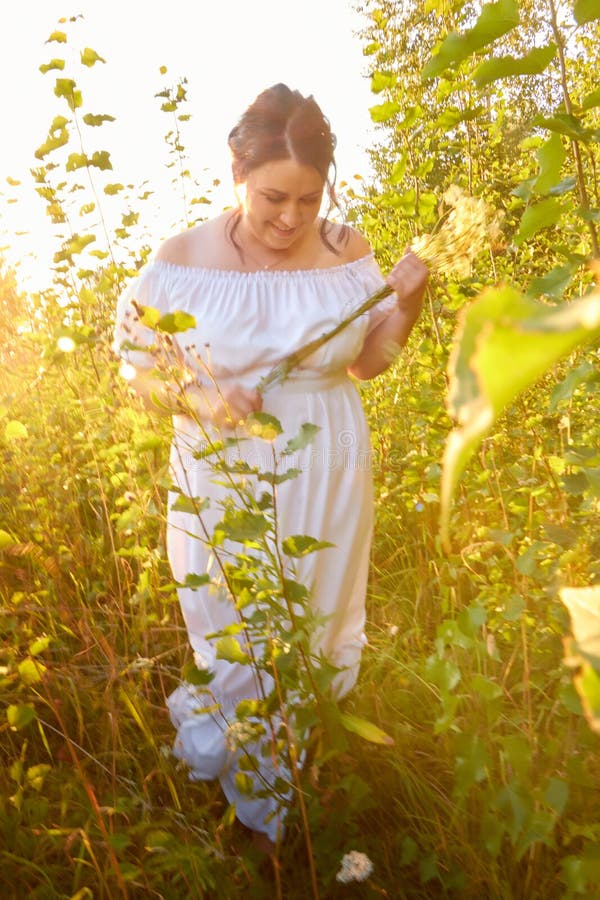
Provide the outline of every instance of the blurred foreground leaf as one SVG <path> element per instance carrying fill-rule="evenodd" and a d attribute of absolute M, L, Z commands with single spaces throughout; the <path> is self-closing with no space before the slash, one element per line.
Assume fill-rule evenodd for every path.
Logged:
<path fill-rule="evenodd" d="M 441 529 L 443 542 L 447 547 L 450 506 L 460 478 L 469 460 L 506 407 L 523 391 L 532 385 L 560 359 L 579 346 L 600 335 L 600 288 L 577 300 L 558 306 L 548 306 L 529 299 L 509 286 L 485 291 L 464 313 L 449 364 L 450 386 L 448 400 L 449 412 L 458 423 L 447 438 L 444 456 L 441 498 Z"/>

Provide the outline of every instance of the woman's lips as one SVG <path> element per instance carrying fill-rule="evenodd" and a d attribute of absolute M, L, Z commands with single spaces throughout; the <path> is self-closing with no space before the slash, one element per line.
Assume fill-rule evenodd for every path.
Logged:
<path fill-rule="evenodd" d="M 271 226 L 276 235 L 283 238 L 288 238 L 292 236 L 296 233 L 297 229 L 296 228 L 284 229 L 278 226 L 271 222 Z"/>

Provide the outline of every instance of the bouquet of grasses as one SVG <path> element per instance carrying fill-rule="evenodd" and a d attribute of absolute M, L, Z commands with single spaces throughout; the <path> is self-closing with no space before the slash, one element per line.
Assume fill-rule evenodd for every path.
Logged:
<path fill-rule="evenodd" d="M 466 277 L 470 272 L 473 260 L 479 253 L 497 239 L 500 233 L 500 215 L 483 200 L 466 194 L 457 185 L 452 185 L 443 196 L 445 209 L 432 233 L 415 237 L 409 249 L 424 262 L 431 271 L 454 275 L 459 278 Z M 257 388 L 260 393 L 284 382 L 292 370 L 297 367 L 309 356 L 342 331 L 352 322 L 393 292 L 389 285 L 385 285 L 368 297 L 347 317 L 332 329 L 288 355 L 262 378 Z"/>

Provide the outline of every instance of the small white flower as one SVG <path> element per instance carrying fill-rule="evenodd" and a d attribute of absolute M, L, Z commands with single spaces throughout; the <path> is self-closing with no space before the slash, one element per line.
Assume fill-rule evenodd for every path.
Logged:
<path fill-rule="evenodd" d="M 119 372 L 120 376 L 125 380 L 130 381 L 134 379 L 137 375 L 137 371 L 135 367 L 129 363 L 124 362 L 120 365 Z"/>
<path fill-rule="evenodd" d="M 248 721 L 235 721 L 229 725 L 225 733 L 225 738 L 226 744 L 230 752 L 234 752 L 258 737 L 264 730 L 261 725 L 254 724 Z"/>
<path fill-rule="evenodd" d="M 72 338 L 67 336 L 63 336 L 58 339 L 57 344 L 58 349 L 65 353 L 73 352 L 75 349 L 75 343 Z"/>
<path fill-rule="evenodd" d="M 349 883 L 353 881 L 361 882 L 366 880 L 371 874 L 373 870 L 373 864 L 367 855 L 359 851 L 352 851 L 344 855 L 341 862 L 341 867 L 336 876 L 336 880 L 341 883 Z"/>

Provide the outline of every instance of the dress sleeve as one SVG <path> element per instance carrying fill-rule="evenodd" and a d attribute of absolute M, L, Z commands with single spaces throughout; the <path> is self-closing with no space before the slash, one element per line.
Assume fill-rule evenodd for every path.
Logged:
<path fill-rule="evenodd" d="M 168 311 L 168 297 L 159 274 L 150 263 L 124 290 L 117 302 L 113 340 L 113 350 L 118 356 L 138 369 L 149 369 L 155 366 L 152 349 L 156 342 L 156 336 L 154 331 L 140 322 L 139 307 L 144 306 L 155 308 L 163 315 Z"/>

